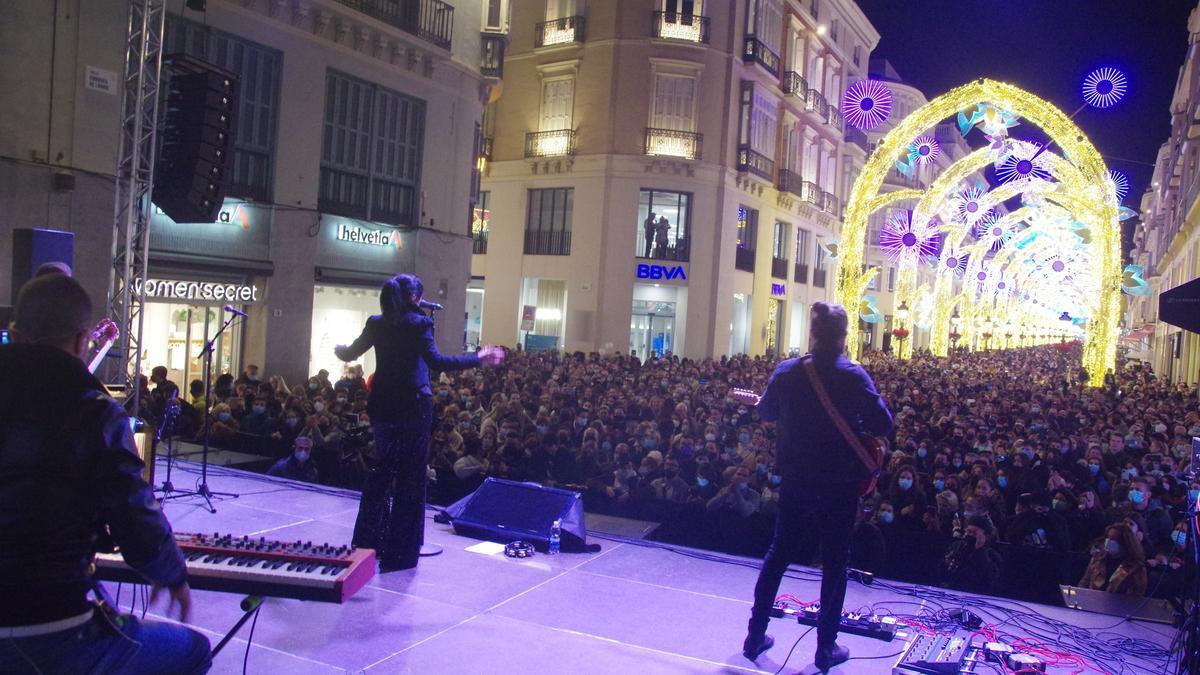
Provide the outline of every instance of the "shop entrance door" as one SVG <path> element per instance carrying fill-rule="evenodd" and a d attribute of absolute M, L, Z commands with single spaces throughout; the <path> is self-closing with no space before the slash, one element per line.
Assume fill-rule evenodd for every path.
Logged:
<path fill-rule="evenodd" d="M 167 364 L 170 378 L 180 386 L 182 396 L 186 396 L 191 380 L 204 380 L 204 359 L 198 357 L 209 339 L 224 323 L 229 317 L 224 308 L 219 306 L 187 305 L 164 305 L 170 313 L 170 328 L 167 344 Z M 241 323 L 236 321 L 218 338 L 214 347 L 212 376 L 214 380 L 222 373 L 238 374 L 239 364 L 235 363 L 235 345 L 240 344 Z"/>
<path fill-rule="evenodd" d="M 675 302 L 659 302 L 634 300 L 633 305 L 630 340 L 630 347 L 634 354 L 643 361 L 653 356 L 660 357 L 674 350 Z"/>

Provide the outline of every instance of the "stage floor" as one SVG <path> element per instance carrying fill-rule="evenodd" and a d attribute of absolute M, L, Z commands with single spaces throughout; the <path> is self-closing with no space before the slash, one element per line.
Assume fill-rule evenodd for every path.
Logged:
<path fill-rule="evenodd" d="M 434 523 L 430 512 L 425 539 L 445 547 L 442 555 L 424 559 L 416 569 L 379 575 L 353 599 L 341 605 L 270 598 L 264 603 L 248 654 L 249 673 L 486 673 L 531 671 L 541 673 L 776 673 L 806 627 L 777 618 L 769 628 L 777 644 L 754 665 L 740 655 L 756 574 L 755 561 L 688 550 L 677 552 L 653 544 L 592 538 L 603 547 L 600 553 L 545 555 L 520 560 L 468 551 L 478 541 L 457 536 L 449 526 Z M 239 498 L 218 501 L 213 515 L 191 498 L 167 502 L 165 509 L 175 530 L 255 535 L 278 539 L 349 543 L 357 506 L 357 493 L 304 487 L 291 482 L 221 468 L 209 473 L 210 488 L 240 494 Z M 1143 640 L 1166 647 L 1174 633 L 1173 628 L 1066 609 L 990 599 L 1017 609 L 1024 607 L 1078 628 L 1103 629 L 1103 638 L 1123 637 Z M 193 623 L 216 643 L 240 616 L 238 595 L 194 591 Z M 844 673 L 887 673 L 894 661 L 903 644 L 844 635 L 840 640 L 858 658 L 830 671 Z M 916 615 L 923 601 L 897 592 L 850 582 L 846 609 L 870 606 Z M 241 673 L 250 625 L 215 660 L 213 673 Z M 815 630 L 800 640 L 783 671 L 814 673 Z M 817 580 L 785 578 L 781 591 L 809 601 L 819 596 Z M 173 477 L 176 487 L 191 487 L 197 476 L 196 465 L 180 462 Z M 1131 661 L 1125 672 L 1164 672 L 1163 662 Z M 124 587 L 120 604 L 127 609 L 132 593 Z M 1098 668 L 1120 673 L 1120 665 L 1110 661 Z M 1005 629 L 1020 636 L 1024 627 L 1010 623 Z M 993 622 L 1001 619 L 996 613 L 979 612 Z M 1050 672 L 1072 672 L 1073 668 L 1051 668 Z M 166 467 L 159 464 L 159 482 Z"/>

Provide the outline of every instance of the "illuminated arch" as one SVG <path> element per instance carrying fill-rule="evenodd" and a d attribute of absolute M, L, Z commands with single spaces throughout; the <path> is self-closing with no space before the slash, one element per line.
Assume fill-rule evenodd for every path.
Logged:
<path fill-rule="evenodd" d="M 878 209 L 902 199 L 919 198 L 914 211 L 929 218 L 937 205 L 966 178 L 989 163 L 987 148 L 972 152 L 946 170 L 924 191 L 905 190 L 898 193 L 880 193 L 886 175 L 915 138 L 946 119 L 983 102 L 1015 114 L 1042 129 L 1063 154 L 1053 159 L 1056 181 L 1043 197 L 1064 209 L 1090 233 L 1085 274 L 1098 293 L 1088 299 L 1088 320 L 1084 330 L 1083 364 L 1088 370 L 1090 386 L 1102 386 L 1105 373 L 1114 369 L 1121 299 L 1120 208 L 1109 171 L 1098 151 L 1071 120 L 1054 105 L 1015 86 L 983 78 L 951 90 L 916 110 L 894 127 L 874 150 L 856 181 L 847 202 L 841 236 L 841 249 L 837 266 L 836 299 L 846 307 L 859 307 L 869 281 L 879 270 L 863 266 L 869 215 Z M 935 332 L 930 338 L 942 352 L 944 339 L 938 338 L 956 300 L 943 291 L 936 311 Z M 847 344 L 852 357 L 858 357 L 859 343 L 851 339 Z M 995 190 L 1014 191 L 1006 185 Z"/>

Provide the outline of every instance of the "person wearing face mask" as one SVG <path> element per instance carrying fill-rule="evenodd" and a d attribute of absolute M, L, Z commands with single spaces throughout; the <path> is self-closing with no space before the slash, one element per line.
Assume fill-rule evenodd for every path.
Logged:
<path fill-rule="evenodd" d="M 424 514 L 429 446 L 433 416 L 429 370 L 454 371 L 481 366 L 498 366 L 504 361 L 504 350 L 489 345 L 470 355 L 443 356 L 434 344 L 434 321 L 422 311 L 423 284 L 416 275 L 400 274 L 383 284 L 380 295 L 381 313 L 368 319 L 359 337 L 350 346 L 340 345 L 333 351 L 341 361 L 353 361 L 370 349 L 375 348 L 377 365 L 370 388 L 367 410 L 374 428 L 376 464 L 368 471 L 352 542 L 358 547 L 376 549 L 383 572 L 416 567 L 424 539 Z"/>
<path fill-rule="evenodd" d="M 268 403 L 265 398 L 259 397 L 254 399 L 250 411 L 240 420 L 240 432 L 260 436 L 266 436 L 274 426 L 275 421 L 271 416 L 268 409 Z"/>
<path fill-rule="evenodd" d="M 1143 544 L 1147 555 L 1152 557 L 1162 551 L 1170 550 L 1171 543 L 1170 539 L 1173 523 L 1167 511 L 1159 505 L 1157 499 L 1153 499 L 1149 480 L 1141 476 L 1131 481 L 1128 497 L 1131 510 L 1135 513 L 1140 514 L 1145 524 L 1145 535 Z"/>
<path fill-rule="evenodd" d="M 235 439 L 240 428 L 240 424 L 233 416 L 230 406 L 226 403 L 219 403 L 214 407 L 210 416 L 210 443 L 219 446 L 227 445 Z"/>
<path fill-rule="evenodd" d="M 293 451 L 291 455 L 276 462 L 268 471 L 268 475 L 311 483 L 319 483 L 319 475 L 316 462 L 312 460 L 313 441 L 310 437 L 301 435 L 297 437 L 293 443 Z"/>
<path fill-rule="evenodd" d="M 1143 549 L 1130 528 L 1123 522 L 1111 524 L 1106 530 L 1105 539 L 1094 546 L 1091 559 L 1083 576 L 1077 585 L 1081 587 L 1138 597 L 1145 595 L 1148 583 L 1147 565 Z"/>
<path fill-rule="evenodd" d="M 813 304 L 809 322 L 811 355 L 782 361 L 771 375 L 763 396 L 738 395 L 743 402 L 752 403 L 763 420 L 776 422 L 776 464 L 783 479 L 780 488 L 780 511 L 771 545 L 756 584 L 752 611 L 743 645 L 743 656 L 754 661 L 775 642 L 765 633 L 782 576 L 809 530 L 805 524 L 815 515 L 822 558 L 822 580 L 815 665 L 823 671 L 850 658 L 848 649 L 836 643 L 846 587 L 846 569 L 850 541 L 859 506 L 859 481 L 869 477 L 873 470 L 862 462 L 817 395 L 809 376 L 814 373 L 831 403 L 854 434 L 867 431 L 882 437 L 893 430 L 893 417 L 867 372 L 844 355 L 849 322 L 846 310 L 839 305 L 818 301 Z"/>
<path fill-rule="evenodd" d="M 888 498 L 895 507 L 897 526 L 902 529 L 916 531 L 921 529 L 922 525 L 921 520 L 928 502 L 924 491 L 916 480 L 916 474 L 912 467 L 905 465 L 895 472 L 892 483 L 887 492 Z"/>
<path fill-rule="evenodd" d="M 278 418 L 276 428 L 270 437 L 274 443 L 276 449 L 274 453 L 276 457 L 284 457 L 291 452 L 295 438 L 300 435 L 303 430 L 306 415 L 302 409 L 293 406 L 286 409 L 283 415 Z"/>
<path fill-rule="evenodd" d="M 986 515 L 976 515 L 966 519 L 962 537 L 953 543 L 943 562 L 944 568 L 948 578 L 948 587 L 957 590 L 990 595 L 996 591 L 1003 565 L 1003 558 L 995 547 L 996 535 L 996 527 Z"/>

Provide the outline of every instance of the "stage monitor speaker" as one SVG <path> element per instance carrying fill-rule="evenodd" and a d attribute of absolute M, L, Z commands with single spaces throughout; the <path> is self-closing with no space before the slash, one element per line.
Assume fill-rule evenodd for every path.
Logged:
<path fill-rule="evenodd" d="M 220 211 L 228 182 L 232 141 L 237 80 L 233 73 L 191 56 L 175 54 L 164 57 L 164 66 L 170 75 L 160 126 L 158 155 L 155 167 L 152 201 L 176 223 L 214 222 Z"/>
<path fill-rule="evenodd" d="M 1193 333 L 1200 333 L 1200 276 L 1172 289 L 1162 292 L 1159 296 L 1159 320 Z"/>
<path fill-rule="evenodd" d="M 446 508 L 457 534 L 504 543 L 520 540 L 528 541 L 541 551 L 547 551 L 553 520 L 560 520 L 560 550 L 580 552 L 587 550 L 585 516 L 580 494 L 572 491 L 546 487 L 533 483 L 524 483 L 492 478 L 488 478 L 475 492 Z"/>
<path fill-rule="evenodd" d="M 46 229 L 13 229 L 13 236 L 11 279 L 11 304 L 15 306 L 19 289 L 34 275 L 39 266 L 51 262 L 65 263 L 68 267 L 73 267 L 73 233 Z"/>

